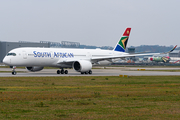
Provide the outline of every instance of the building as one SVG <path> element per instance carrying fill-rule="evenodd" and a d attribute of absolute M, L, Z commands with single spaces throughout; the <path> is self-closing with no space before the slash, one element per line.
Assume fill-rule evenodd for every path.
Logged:
<path fill-rule="evenodd" d="M 134 47 L 130 47 L 129 49 L 128 47 L 128 53 L 131 54 L 135 54 L 135 48 Z M 137 57 L 133 56 L 135 57 L 130 57 L 128 58 L 134 62 L 135 61 L 137 61 Z"/>
<path fill-rule="evenodd" d="M 174 50 L 173 52 L 169 53 L 169 57 L 180 57 L 180 50 Z"/>
<path fill-rule="evenodd" d="M 20 41 L 18 42 L 8 42 L 0 41 L 0 63 L 2 63 L 3 59 L 7 53 L 11 50 L 15 48 L 24 47 L 50 47 L 50 44 L 48 43 L 39 43 L 33 42 L 35 43 L 31 42 Z"/>
<path fill-rule="evenodd" d="M 128 53 L 130 54 L 134 54 L 135 52 L 135 48 L 134 47 L 130 47 L 129 49 L 128 47 Z"/>

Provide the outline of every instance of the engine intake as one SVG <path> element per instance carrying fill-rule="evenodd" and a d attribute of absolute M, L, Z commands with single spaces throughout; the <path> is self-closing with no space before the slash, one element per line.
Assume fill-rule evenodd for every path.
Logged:
<path fill-rule="evenodd" d="M 34 66 L 32 67 L 26 67 L 27 70 L 33 72 L 40 71 L 45 67 Z"/>
<path fill-rule="evenodd" d="M 78 60 L 80 61 L 75 61 L 73 64 L 73 68 L 78 72 L 86 72 L 90 70 L 91 70 L 92 66 L 92 63 L 90 61 L 82 60 Z"/>

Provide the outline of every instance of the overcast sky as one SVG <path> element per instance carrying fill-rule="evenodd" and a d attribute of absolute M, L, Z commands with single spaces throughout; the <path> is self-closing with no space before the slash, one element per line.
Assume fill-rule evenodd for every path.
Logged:
<path fill-rule="evenodd" d="M 117 42 L 126 28 L 127 26 L 132 28 L 130 37 L 128 42 L 128 46 L 151 45 L 161 45 L 165 46 L 176 45 L 180 46 L 180 0 L 0 0 L 0 41 L 34 41 L 32 42 L 47 41 L 58 42 L 65 41 L 80 42 L 80 44 L 102 46 L 110 46 L 114 47 Z"/>

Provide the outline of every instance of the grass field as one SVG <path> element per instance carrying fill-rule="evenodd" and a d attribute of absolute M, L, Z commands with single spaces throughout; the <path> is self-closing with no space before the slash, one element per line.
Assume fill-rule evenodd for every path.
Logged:
<path fill-rule="evenodd" d="M 115 76 L 113 77 L 97 77 L 93 76 L 91 77 L 85 76 L 87 77 L 81 77 L 0 77 L 0 119 L 55 119 L 53 120 L 63 119 L 115 119 L 113 120 L 120 119 L 150 119 L 148 120 L 155 119 L 178 119 L 180 118 L 180 76 L 131 76 L 128 78 L 123 78 Z"/>

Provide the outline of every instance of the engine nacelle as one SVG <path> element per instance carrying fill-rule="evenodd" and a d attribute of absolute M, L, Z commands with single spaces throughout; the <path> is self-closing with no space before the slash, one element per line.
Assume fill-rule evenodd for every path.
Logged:
<path fill-rule="evenodd" d="M 76 61 L 73 63 L 73 67 L 76 71 L 81 72 L 86 72 L 90 70 L 91 70 L 92 67 L 92 63 L 90 61 L 82 60 L 78 60 L 80 61 Z"/>
<path fill-rule="evenodd" d="M 27 70 L 33 72 L 40 71 L 45 67 L 34 66 L 32 67 L 26 67 Z"/>

